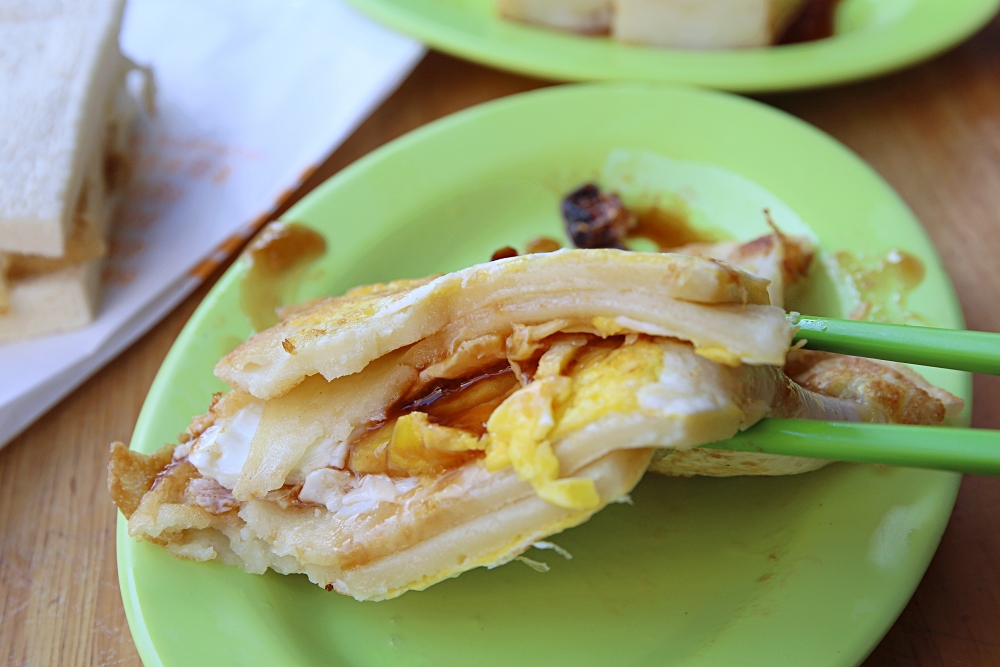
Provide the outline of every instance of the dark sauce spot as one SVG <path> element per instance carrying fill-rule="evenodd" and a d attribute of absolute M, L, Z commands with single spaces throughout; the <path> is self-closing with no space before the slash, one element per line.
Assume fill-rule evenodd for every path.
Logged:
<path fill-rule="evenodd" d="M 831 37 L 834 33 L 836 8 L 840 4 L 840 0 L 808 0 L 797 16 L 779 37 L 776 43 L 782 45 L 815 41 Z"/>
<path fill-rule="evenodd" d="M 518 256 L 517 250 L 510 246 L 504 246 L 493 253 L 491 257 L 491 261 L 495 261 L 501 259 L 509 258 Z"/>
<path fill-rule="evenodd" d="M 612 248 L 625 249 L 624 241 L 628 233 L 636 224 L 635 217 L 626 208 L 619 197 L 612 193 L 604 193 L 593 183 L 579 187 L 564 198 L 561 204 L 561 211 L 567 233 L 573 244 L 578 248 L 590 249 L 601 248 Z"/>

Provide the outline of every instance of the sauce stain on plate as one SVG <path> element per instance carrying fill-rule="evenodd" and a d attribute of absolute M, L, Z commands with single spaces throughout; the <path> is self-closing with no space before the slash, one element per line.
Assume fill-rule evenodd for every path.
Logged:
<path fill-rule="evenodd" d="M 716 234 L 696 227 L 692 224 L 686 212 L 658 207 L 635 210 L 636 224 L 626 236 L 630 239 L 644 239 L 653 242 L 659 251 L 667 251 L 694 243 L 713 243 L 720 240 Z"/>
<path fill-rule="evenodd" d="M 849 314 L 850 319 L 890 323 L 906 323 L 920 320 L 920 316 L 907 309 L 908 295 L 924 281 L 925 269 L 920 259 L 905 251 L 893 249 L 880 256 L 861 256 L 845 251 L 834 252 L 830 259 L 831 267 L 855 303 Z"/>
<path fill-rule="evenodd" d="M 307 268 L 327 252 L 324 236 L 304 225 L 279 221 L 268 224 L 249 245 L 242 258 L 247 268 L 240 282 L 240 306 L 255 331 L 260 331 L 276 324 L 278 320 L 277 309 L 285 303 L 285 297 L 298 283 Z"/>

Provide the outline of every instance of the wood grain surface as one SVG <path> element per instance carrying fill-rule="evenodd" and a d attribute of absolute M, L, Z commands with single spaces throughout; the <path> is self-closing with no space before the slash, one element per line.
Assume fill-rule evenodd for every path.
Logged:
<path fill-rule="evenodd" d="M 115 512 L 106 492 L 105 466 L 108 442 L 129 439 L 147 390 L 174 339 L 208 288 L 207 283 L 155 328 L 38 421 L 0 453 L 0 665 L 140 665 L 127 627 L 117 581 L 114 538 Z M 768 96 L 760 98 L 825 130 L 858 153 L 891 183 L 922 220 L 954 281 L 970 328 L 1000 332 L 1000 21 L 996 21 L 971 41 L 929 63 L 878 80 L 818 91 Z M 866 667 L 1000 665 L 1000 478 L 966 477 L 939 551 L 908 607 L 865 663 Z M 426 122 L 477 103 L 550 84 L 430 53 L 394 95 L 352 135 L 283 206 L 287 206 L 318 183 L 376 147 Z M 976 377 L 973 422 L 978 427 L 1000 428 L 1000 378 Z"/>

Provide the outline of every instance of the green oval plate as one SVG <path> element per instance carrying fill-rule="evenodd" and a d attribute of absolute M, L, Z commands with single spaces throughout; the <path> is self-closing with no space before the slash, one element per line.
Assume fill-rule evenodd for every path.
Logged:
<path fill-rule="evenodd" d="M 118 563 L 124 603 L 136 645 L 146 666 L 239 665 L 451 666 L 710 665 L 855 665 L 871 650 L 910 597 L 936 548 L 956 496 L 958 474 L 838 463 L 815 473 L 783 478 L 675 479 L 649 476 L 634 490 L 633 505 L 617 504 L 554 539 L 574 556 L 569 562 L 550 551 L 528 554 L 552 567 L 543 575 L 516 561 L 491 571 L 481 569 L 387 602 L 363 603 L 321 590 L 301 576 L 251 575 L 229 566 L 178 561 L 157 546 L 132 541 L 118 518 Z M 960 328 L 962 321 L 953 291 L 931 245 L 907 207 L 873 171 L 842 146 L 808 125 L 757 103 L 719 93 L 641 84 L 598 84 L 556 88 L 491 102 L 428 125 L 370 154 L 318 188 L 285 216 L 322 231 L 331 249 L 304 281 L 298 297 L 341 292 L 354 284 L 453 270 L 481 261 L 502 245 L 521 246 L 531 235 L 560 235 L 558 202 L 569 187 L 602 175 L 637 188 L 648 180 L 680 178 L 660 195 L 690 197 L 702 187 L 702 214 L 737 236 L 750 237 L 766 230 L 759 208 L 740 216 L 740 198 L 771 197 L 780 224 L 812 230 L 823 247 L 861 252 L 900 247 L 923 259 L 928 276 L 910 302 L 928 324 Z M 150 390 L 132 440 L 132 448 L 149 453 L 175 437 L 223 385 L 211 375 L 214 363 L 251 332 L 238 306 L 239 262 L 213 288 L 178 338 Z M 812 313 L 843 315 L 836 288 L 821 272 L 806 299 Z M 968 399 L 968 378 L 942 371 L 933 379 Z M 681 181 L 694 173 L 693 191 Z"/>
<path fill-rule="evenodd" d="M 501 20 L 493 8 L 494 0 L 348 0 L 374 18 L 443 51 L 492 66 L 558 80 L 583 81 L 609 80 L 678 82 L 742 92 L 761 92 L 813 87 L 861 79 L 895 70 L 932 56 L 957 43 L 984 25 L 1000 6 L 1000 0 L 844 0 L 837 10 L 834 38 L 803 44 L 768 48 L 721 51 L 676 50 L 630 45 L 599 37 L 580 36 Z"/>

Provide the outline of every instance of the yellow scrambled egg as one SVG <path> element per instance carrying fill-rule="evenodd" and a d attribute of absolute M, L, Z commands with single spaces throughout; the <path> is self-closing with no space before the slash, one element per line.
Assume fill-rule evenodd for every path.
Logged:
<path fill-rule="evenodd" d="M 601 501 L 593 481 L 587 478 L 559 478 L 559 462 L 552 449 L 552 442 L 561 436 L 591 423 L 612 412 L 628 413 L 638 409 L 636 393 L 642 386 L 656 380 L 662 368 L 662 352 L 656 344 L 644 339 L 633 340 L 619 347 L 597 345 L 581 349 L 589 340 L 584 336 L 575 336 L 554 344 L 541 358 L 533 381 L 512 395 L 494 411 L 487 423 L 486 448 L 486 466 L 491 472 L 511 465 L 521 478 L 531 484 L 540 497 L 553 504 L 571 509 L 587 509 L 599 506 Z M 575 360 L 575 364 L 569 376 L 562 372 Z"/>

